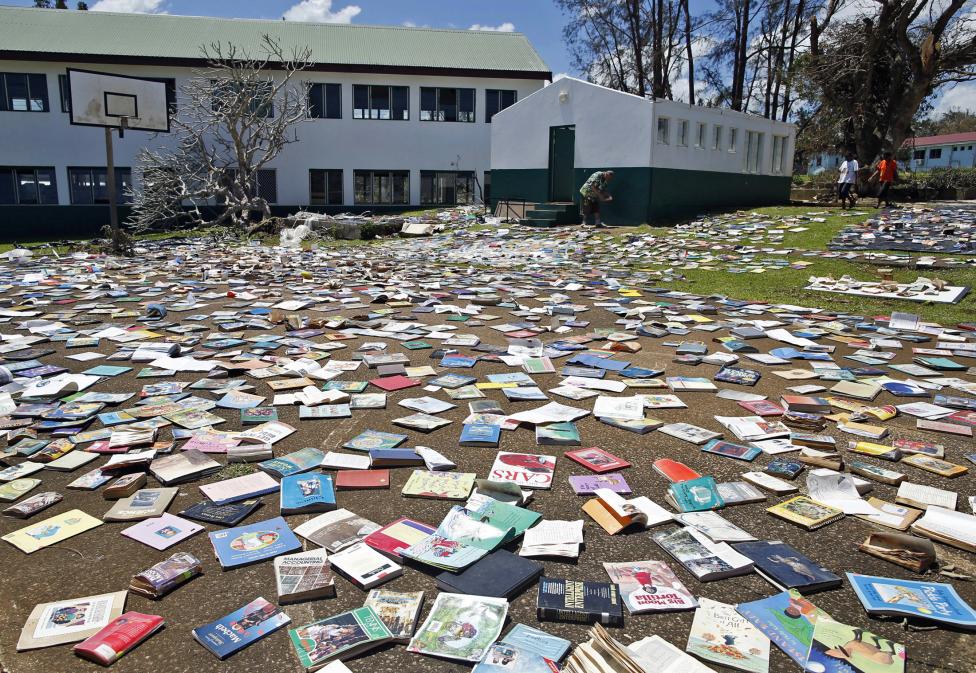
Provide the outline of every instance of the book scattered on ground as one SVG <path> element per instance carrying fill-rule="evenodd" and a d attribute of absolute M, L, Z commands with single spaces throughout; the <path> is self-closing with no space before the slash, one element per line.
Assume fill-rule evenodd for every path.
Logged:
<path fill-rule="evenodd" d="M 424 591 L 405 592 L 380 589 L 373 589 L 369 593 L 363 606 L 371 608 L 392 634 L 394 639 L 400 642 L 407 642 L 414 634 L 424 600 Z"/>
<path fill-rule="evenodd" d="M 810 648 L 804 670 L 809 672 L 818 671 L 825 673 L 905 673 L 906 652 L 903 645 L 873 633 L 859 626 L 851 626 L 822 617 L 815 624 Z"/>
<path fill-rule="evenodd" d="M 400 576 L 403 571 L 401 566 L 366 544 L 357 543 L 329 556 L 329 561 L 338 572 L 362 589 L 371 589 L 385 582 Z"/>
<path fill-rule="evenodd" d="M 962 599 L 951 585 L 943 583 L 915 581 L 865 575 L 847 572 L 847 577 L 864 608 L 870 615 L 905 616 L 928 620 L 969 630 L 976 630 L 976 611 Z"/>
<path fill-rule="evenodd" d="M 164 550 L 178 543 L 203 530 L 202 526 L 173 515 L 163 513 L 160 517 L 147 519 L 122 530 L 121 534 L 132 539 L 158 550 Z"/>
<path fill-rule="evenodd" d="M 976 552 L 976 516 L 933 505 L 926 509 L 923 516 L 911 525 L 912 532 L 955 547 L 972 552 Z"/>
<path fill-rule="evenodd" d="M 217 558 L 225 570 L 257 562 L 295 551 L 301 548 L 301 544 L 281 516 L 272 519 L 243 526 L 207 533 Z"/>
<path fill-rule="evenodd" d="M 282 514 L 299 514 L 329 511 L 336 509 L 336 500 L 332 476 L 316 472 L 289 475 L 282 479 L 280 486 L 280 510 Z"/>
<path fill-rule="evenodd" d="M 686 651 L 700 658 L 743 671 L 754 673 L 766 673 L 769 667 L 770 639 L 735 610 L 735 606 L 702 597 L 694 617 Z"/>
<path fill-rule="evenodd" d="M 819 619 L 830 619 L 829 615 L 805 598 L 796 590 L 789 590 L 761 600 L 738 604 L 735 609 L 752 624 L 761 631 L 780 649 L 801 667 L 805 666 L 813 635 L 814 627 Z"/>
<path fill-rule="evenodd" d="M 578 581 L 559 578 L 541 577 L 538 587 L 537 608 L 537 618 L 541 621 L 558 621 L 605 624 L 615 626 L 623 626 L 622 596 L 616 583 L 592 581 Z"/>
<path fill-rule="evenodd" d="M 445 592 L 506 598 L 512 600 L 539 578 L 544 570 L 540 564 L 520 557 L 505 550 L 497 550 L 484 556 L 458 573 L 446 571 L 436 576 L 435 581 L 438 589 Z"/>
<path fill-rule="evenodd" d="M 402 550 L 425 539 L 434 533 L 436 529 L 426 524 L 407 518 L 401 518 L 370 533 L 363 538 L 364 543 L 395 560 L 400 559 Z"/>
<path fill-rule="evenodd" d="M 38 604 L 31 612 L 22 630 L 16 646 L 17 651 L 29 650 L 82 641 L 98 632 L 123 613 L 127 595 L 126 590 L 117 592 Z"/>
<path fill-rule="evenodd" d="M 164 626 L 164 621 L 161 616 L 129 611 L 116 618 L 96 633 L 72 648 L 73 652 L 79 656 L 105 666 L 109 666 Z"/>
<path fill-rule="evenodd" d="M 724 542 L 714 543 L 706 536 L 692 527 L 686 528 L 668 528 L 653 532 L 650 537 L 701 582 L 706 582 L 750 573 L 753 569 L 753 562 Z"/>
<path fill-rule="evenodd" d="M 279 491 L 280 483 L 266 473 L 261 471 L 200 486 L 199 489 L 203 495 L 217 505 L 222 505 L 252 498 Z"/>
<path fill-rule="evenodd" d="M 102 521 L 91 516 L 80 510 L 75 509 L 62 513 L 7 534 L 0 538 L 28 554 L 70 538 L 96 527 L 102 525 Z"/>
<path fill-rule="evenodd" d="M 318 670 L 330 661 L 348 659 L 392 640 L 393 635 L 369 605 L 356 609 L 312 622 L 288 631 L 291 642 L 301 664 L 308 671 Z"/>
<path fill-rule="evenodd" d="M 401 492 L 405 497 L 415 497 L 454 500 L 464 500 L 469 496 L 476 477 L 476 473 L 437 472 L 424 470 L 415 470 L 408 479 Z"/>
<path fill-rule="evenodd" d="M 734 544 L 734 549 L 753 561 L 756 572 L 780 590 L 795 589 L 804 594 L 837 587 L 841 585 L 841 578 L 813 561 L 790 545 L 777 541 L 754 541 Z"/>
<path fill-rule="evenodd" d="M 333 553 L 362 540 L 370 534 L 380 529 L 380 526 L 345 509 L 338 509 L 318 516 L 303 523 L 295 528 L 294 533 L 326 549 L 329 553 Z"/>
<path fill-rule="evenodd" d="M 314 549 L 308 551 L 274 557 L 273 563 L 275 574 L 279 604 L 284 604 L 316 599 L 334 597 L 336 593 L 333 573 L 327 552 L 323 549 Z"/>
<path fill-rule="evenodd" d="M 516 623 L 509 632 L 502 637 L 500 642 L 511 644 L 528 651 L 534 652 L 552 661 L 561 661 L 569 650 L 571 644 L 569 640 L 555 636 L 536 628 L 520 623 Z"/>
<path fill-rule="evenodd" d="M 175 487 L 154 489 L 140 489 L 130 496 L 117 501 L 103 517 L 104 521 L 129 521 L 161 516 L 175 497 L 179 489 Z"/>
<path fill-rule="evenodd" d="M 261 502 L 258 498 L 221 505 L 206 501 L 197 503 L 180 512 L 181 516 L 206 523 L 211 523 L 226 526 L 235 526 L 261 506 Z"/>
<path fill-rule="evenodd" d="M 177 552 L 168 558 L 135 575 L 130 581 L 129 590 L 150 598 L 157 599 L 168 593 L 201 573 L 202 569 L 200 560 L 191 554 L 184 552 Z"/>
<path fill-rule="evenodd" d="M 192 634 L 197 641 L 221 660 L 226 658 L 290 623 L 290 618 L 275 605 L 262 598 L 257 598 L 241 608 L 215 621 L 193 629 Z"/>
<path fill-rule="evenodd" d="M 801 495 L 792 498 L 769 508 L 765 511 L 777 517 L 798 525 L 809 530 L 814 530 L 838 520 L 844 516 L 844 512 L 837 508 Z"/>
<path fill-rule="evenodd" d="M 409 643 L 406 651 L 468 662 L 480 662 L 492 644 L 496 641 L 502 630 L 508 610 L 508 601 L 502 598 L 443 593 L 437 596 L 428 616 Z"/>
<path fill-rule="evenodd" d="M 542 489 L 547 489 L 551 487 L 556 464 L 556 456 L 516 453 L 502 451 L 497 453 L 489 474 L 488 480 L 513 483 L 523 488 Z"/>
<path fill-rule="evenodd" d="M 697 607 L 698 603 L 690 592 L 665 563 L 656 561 L 635 561 L 631 562 L 602 563 L 611 581 L 618 585 L 619 591 L 630 614 L 638 614 L 646 612 L 671 611 L 691 609 Z"/>

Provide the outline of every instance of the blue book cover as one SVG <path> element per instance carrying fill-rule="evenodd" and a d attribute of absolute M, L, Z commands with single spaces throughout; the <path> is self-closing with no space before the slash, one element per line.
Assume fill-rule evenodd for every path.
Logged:
<path fill-rule="evenodd" d="M 480 423 L 464 424 L 459 441 L 462 446 L 469 445 L 498 446 L 501 430 L 501 426 Z"/>
<path fill-rule="evenodd" d="M 216 555 L 224 569 L 233 568 L 268 559 L 287 553 L 301 549 L 301 544 L 282 517 L 277 517 L 272 519 L 243 526 L 212 532 L 208 534 Z"/>
<path fill-rule="evenodd" d="M 763 452 L 760 449 L 752 446 L 745 446 L 722 440 L 716 439 L 712 439 L 702 447 L 703 451 L 715 454 L 746 461 L 752 461 Z"/>
<path fill-rule="evenodd" d="M 446 356 L 439 361 L 442 367 L 452 367 L 471 368 L 477 363 L 477 359 L 475 358 L 460 356 Z"/>
<path fill-rule="evenodd" d="M 202 645 L 222 660 L 291 622 L 290 618 L 276 606 L 262 598 L 258 598 L 243 607 L 215 621 L 191 630 L 194 638 Z"/>
<path fill-rule="evenodd" d="M 541 655 L 553 661 L 560 661 L 565 655 L 571 645 L 570 641 L 518 622 L 501 640 L 501 641 Z"/>
<path fill-rule="evenodd" d="M 352 439 L 342 445 L 343 448 L 367 452 L 377 449 L 390 449 L 395 448 L 404 442 L 409 436 L 367 429 Z"/>
<path fill-rule="evenodd" d="M 795 589 L 805 593 L 840 586 L 842 581 L 840 577 L 804 555 L 790 545 L 779 541 L 753 541 L 732 544 L 735 550 L 753 561 L 758 573 L 782 590 Z"/>
<path fill-rule="evenodd" d="M 336 508 L 336 502 L 333 479 L 331 475 L 314 472 L 297 474 L 284 477 L 281 482 L 280 499 L 280 508 L 282 512 L 297 511 L 327 511 Z"/>
<path fill-rule="evenodd" d="M 867 612 L 873 614 L 886 614 L 921 618 L 953 625 L 970 630 L 976 629 L 976 611 L 962 599 L 951 585 L 942 583 L 915 581 L 863 575 L 848 572 L 847 576 L 859 599 Z"/>
<path fill-rule="evenodd" d="M 737 611 L 764 634 L 787 655 L 803 668 L 805 664 L 812 640 L 815 624 L 819 618 L 830 619 L 830 615 L 817 607 L 795 590 L 790 590 L 759 600 L 747 603 L 739 603 L 736 607 Z"/>
<path fill-rule="evenodd" d="M 257 467 L 263 471 L 283 477 L 310 470 L 320 465 L 324 456 L 323 452 L 313 447 L 307 447 L 286 455 L 260 462 Z"/>
<path fill-rule="evenodd" d="M 711 510 L 720 508 L 724 506 L 724 502 L 718 492 L 716 483 L 713 477 L 707 476 L 691 480 L 670 484 L 669 489 L 674 504 L 681 512 L 690 512 Z"/>

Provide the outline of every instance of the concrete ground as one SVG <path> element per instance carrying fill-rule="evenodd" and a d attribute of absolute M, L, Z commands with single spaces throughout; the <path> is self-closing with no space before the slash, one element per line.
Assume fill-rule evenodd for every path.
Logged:
<path fill-rule="evenodd" d="M 127 524 L 108 524 L 28 556 L 8 544 L 0 544 L 0 663 L 3 673 L 74 673 L 100 669 L 76 657 L 66 645 L 16 654 L 15 643 L 29 612 L 38 603 L 125 589 L 131 576 L 181 549 L 204 560 L 205 574 L 156 602 L 130 593 L 126 609 L 162 615 L 167 626 L 112 667 L 124 673 L 297 672 L 302 670 L 283 629 L 221 663 L 192 639 L 191 629 L 233 611 L 260 595 L 274 602 L 277 593 L 270 561 L 223 573 L 203 532 L 162 553 L 118 534 Z M 755 600 L 778 592 L 757 574 L 700 584 L 641 531 L 610 537 L 579 510 L 586 498 L 574 495 L 566 477 L 588 471 L 560 456 L 569 447 L 536 447 L 531 428 L 503 433 L 500 449 L 560 455 L 553 489 L 539 492 L 530 507 L 547 518 L 584 520 L 585 547 L 578 561 L 543 561 L 546 576 L 606 581 L 602 561 L 665 560 L 695 595 L 731 603 Z M 408 433 L 407 445 L 428 445 L 458 463 L 459 469 L 485 475 L 493 462 L 494 449 L 458 447 L 457 439 L 468 407 L 465 402 L 442 415 L 454 424 L 429 434 L 397 429 L 388 421 L 410 413 L 396 401 L 428 393 L 410 389 L 389 394 L 387 410 L 354 411 L 351 420 L 299 421 L 297 407 L 279 407 L 279 419 L 299 429 L 274 447 L 277 456 L 308 445 L 330 450 L 367 428 Z M 667 482 L 650 467 L 655 458 L 670 457 L 725 482 L 747 470 L 760 469 L 771 459 L 763 454 L 751 465 L 701 452 L 700 448 L 656 432 L 640 435 L 612 428 L 588 416 L 578 422 L 584 446 L 600 446 L 634 463 L 624 472 L 636 495 L 646 495 L 663 505 Z M 812 533 L 772 517 L 763 510 L 779 500 L 773 496 L 767 503 L 726 508 L 721 514 L 761 539 L 786 541 L 837 574 L 849 571 L 917 580 L 909 571 L 856 551 L 873 526 L 851 516 Z M 906 630 L 897 621 L 868 618 L 845 579 L 843 588 L 812 595 L 812 600 L 839 621 L 862 626 L 907 646 L 908 671 L 970 673 L 976 669 L 976 637 L 951 630 Z M 437 525 L 454 502 L 401 498 L 400 491 L 412 469 L 393 469 L 390 490 L 339 492 L 339 505 L 382 524 L 404 515 Z M 471 666 L 407 653 L 402 645 L 389 645 L 347 662 L 353 672 L 465 671 Z M 684 649 L 694 612 L 627 616 L 625 626 L 610 631 L 623 644 L 655 633 Z M 666 422 L 684 421 L 721 431 L 713 415 L 746 415 L 734 401 L 720 399 L 709 393 L 679 393 L 689 409 L 649 410 L 647 415 Z M 76 507 L 98 517 L 110 508 L 99 492 L 82 492 L 63 488 L 80 474 L 43 471 L 41 489 L 64 493 L 65 501 L 32 518 L 32 522 Z M 283 607 L 295 626 L 360 606 L 366 594 L 342 578 L 336 580 L 338 597 Z M 709 365 L 691 367 L 670 362 L 674 352 L 659 339 L 641 338 L 641 353 L 619 356 L 640 366 L 667 369 L 667 375 L 713 376 L 717 368 Z M 511 602 L 507 629 L 518 621 L 578 642 L 585 640 L 588 626 L 536 621 L 534 585 Z M 893 436 L 943 441 L 947 460 L 964 464 L 962 454 L 973 450 L 972 441 L 917 432 L 912 418 L 901 416 L 887 422 Z M 961 511 L 966 509 L 964 496 L 976 493 L 973 473 L 951 481 L 904 465 L 910 481 L 959 491 Z M 425 615 L 437 593 L 432 576 L 410 568 L 384 588 L 426 591 Z M 976 556 L 937 544 L 941 564 L 976 577 Z M 135 370 L 96 386 L 95 391 L 136 391 L 145 383 L 169 379 L 136 379 Z M 769 367 L 750 365 L 764 372 L 754 391 L 776 400 L 790 382 L 772 375 Z M 200 500 L 199 485 L 222 478 L 215 476 L 184 485 L 168 511 L 175 513 Z M 966 600 L 976 606 L 976 584 L 930 574 L 927 579 L 952 582 Z M 592 328 L 612 326 L 616 316 L 594 307 L 583 315 Z M 498 390 L 485 392 L 509 413 L 539 406 L 538 402 L 508 402 Z M 777 673 L 800 669 L 773 645 L 769 671 Z M 43 360 L 79 372 L 94 364 L 65 360 L 65 346 Z M 273 494 L 245 523 L 278 516 L 278 496 Z M 505 337 L 488 327 L 464 328 L 460 332 L 475 332 L 484 342 L 505 345 Z M 392 341 L 389 352 L 407 352 L 413 365 L 432 364 L 428 351 L 407 351 Z M 481 378 L 490 373 L 512 371 L 505 365 L 480 362 L 470 373 Z M 220 429 L 240 429 L 237 410 L 214 409 L 228 421 Z M 877 483 L 873 495 L 893 502 L 896 488 Z M 22 528 L 24 521 L 2 517 L 0 535 Z M 556 386 L 560 375 L 534 375 L 543 391 Z M 359 338 L 332 357 L 344 359 L 366 339 Z M 751 342 L 762 352 L 783 344 L 764 339 Z M 373 377 L 362 369 L 339 378 L 358 381 Z M 414 318 L 424 323 L 441 323 L 444 317 L 425 313 Z M 876 404 L 907 402 L 883 392 Z M 273 395 L 264 382 L 255 380 L 256 394 Z M 843 447 L 849 439 L 830 425 L 829 431 Z M 104 339 L 97 350 L 107 356 L 116 348 Z M 571 292 L 574 301 L 590 305 L 594 298 Z M 894 362 L 910 362 L 910 348 L 904 348 Z M 203 375 L 177 374 L 175 380 L 196 381 Z M 592 408 L 591 401 L 562 401 L 574 406 Z M 293 528 L 309 516 L 288 516 Z M 509 318 L 505 309 L 489 308 L 487 312 Z M 709 341 L 721 333 L 685 337 Z M 471 284 L 470 280 L 456 279 L 445 286 Z M 852 350 L 839 345 L 836 359 Z M 526 306 L 540 305 L 536 299 L 525 299 Z M 204 312 L 220 308 L 215 301 Z"/>

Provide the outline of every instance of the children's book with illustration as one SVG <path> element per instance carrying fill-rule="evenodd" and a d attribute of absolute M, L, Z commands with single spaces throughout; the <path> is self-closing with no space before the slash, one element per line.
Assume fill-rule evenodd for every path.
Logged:
<path fill-rule="evenodd" d="M 501 633 L 508 610 L 508 601 L 503 598 L 497 598 L 446 593 L 439 593 L 427 618 L 419 628 L 407 647 L 407 651 L 474 663 L 482 660 L 488 650 Z"/>
<path fill-rule="evenodd" d="M 320 669 L 330 661 L 347 659 L 392 640 L 393 635 L 369 605 L 326 618 L 289 630 L 289 637 L 301 664 L 309 671 Z"/>
<path fill-rule="evenodd" d="M 804 671 L 808 673 L 905 673 L 906 651 L 903 645 L 873 633 L 859 626 L 851 626 L 828 619 L 818 619 L 814 627 L 811 646 L 806 659 Z"/>
<path fill-rule="evenodd" d="M 735 610 L 734 606 L 702 597 L 694 617 L 686 651 L 702 659 L 750 673 L 766 673 L 769 667 L 770 639 Z"/>
<path fill-rule="evenodd" d="M 844 517 L 844 512 L 839 509 L 812 499 L 806 496 L 800 495 L 766 509 L 766 511 L 773 515 L 810 530 L 814 530 Z"/>
<path fill-rule="evenodd" d="M 16 646 L 17 651 L 35 649 L 81 641 L 95 634 L 120 615 L 124 611 L 127 591 L 104 594 L 38 604 L 31 612 L 22 630 Z"/>
<path fill-rule="evenodd" d="M 697 600 L 664 562 L 647 560 L 630 562 L 602 563 L 611 581 L 617 584 L 625 605 L 631 614 L 692 609 L 698 606 Z"/>
<path fill-rule="evenodd" d="M 456 500 L 462 500 L 467 498 L 473 488 L 476 475 L 475 473 L 441 472 L 422 470 L 414 470 L 402 489 L 402 494 L 406 497 L 414 497 Z"/>
<path fill-rule="evenodd" d="M 960 597 L 952 585 L 943 583 L 906 580 L 857 574 L 848 572 L 846 576 L 868 614 L 912 617 L 950 625 L 969 630 L 976 630 L 976 611 Z"/>
<path fill-rule="evenodd" d="M 819 619 L 830 619 L 829 615 L 805 598 L 797 590 L 788 590 L 770 597 L 737 605 L 736 610 L 764 634 L 778 647 L 797 664 L 804 667 L 813 637 L 814 626 Z"/>
<path fill-rule="evenodd" d="M 301 544 L 282 517 L 267 520 L 247 525 L 208 533 L 209 538 L 218 559 L 225 570 L 272 558 L 301 549 Z"/>
<path fill-rule="evenodd" d="M 371 608 L 391 632 L 395 640 L 402 642 L 408 641 L 414 634 L 424 599 L 424 591 L 405 592 L 382 589 L 374 589 L 369 592 L 364 605 Z"/>
<path fill-rule="evenodd" d="M 735 550 L 752 560 L 758 573 L 772 584 L 781 590 L 795 589 L 805 594 L 841 586 L 841 578 L 807 557 L 790 545 L 779 541 L 748 541 L 732 545 Z"/>

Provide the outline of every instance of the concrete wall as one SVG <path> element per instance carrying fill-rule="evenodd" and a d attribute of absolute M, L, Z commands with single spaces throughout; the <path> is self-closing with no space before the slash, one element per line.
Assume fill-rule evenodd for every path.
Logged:
<path fill-rule="evenodd" d="M 544 81 L 471 77 L 447 77 L 310 72 L 302 75 L 302 81 L 342 84 L 342 119 L 311 119 L 297 126 L 299 142 L 289 145 L 269 167 L 277 170 L 278 204 L 296 206 L 309 204 L 309 168 L 344 169 L 344 204 L 353 205 L 353 171 L 363 169 L 410 170 L 410 204 L 420 204 L 420 170 L 476 171 L 480 181 L 489 166 L 491 124 L 485 123 L 485 89 L 515 89 L 519 101 L 543 86 Z M 103 129 L 69 125 L 69 114 L 61 112 L 58 78 L 70 66 L 134 76 L 176 77 L 177 85 L 194 74 L 190 68 L 123 65 L 113 66 L 1 61 L 0 71 L 47 74 L 50 112 L 0 112 L 0 166 L 56 167 L 60 205 L 70 204 L 67 166 L 105 166 Z M 410 121 L 361 120 L 352 118 L 353 84 L 409 85 L 410 89 Z M 476 123 L 419 122 L 420 86 L 468 87 L 476 89 Z M 115 165 L 135 168 L 137 151 L 144 146 L 164 144 L 172 137 L 133 131 L 115 142 Z M 12 215 L 0 205 L 0 227 Z M 134 169 L 133 178 L 137 183 L 140 177 Z"/>

